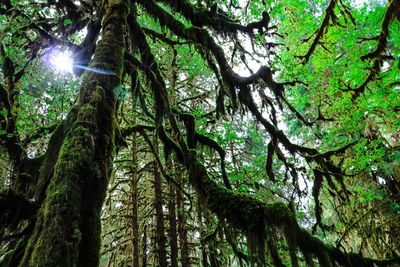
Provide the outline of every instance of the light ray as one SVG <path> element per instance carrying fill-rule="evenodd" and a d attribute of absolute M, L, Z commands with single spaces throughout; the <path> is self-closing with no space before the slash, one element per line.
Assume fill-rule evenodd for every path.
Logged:
<path fill-rule="evenodd" d="M 114 72 L 113 72 L 109 70 L 101 69 L 93 67 L 80 65 L 78 64 L 73 64 L 74 67 L 97 73 L 105 75 L 114 75 Z"/>
<path fill-rule="evenodd" d="M 63 51 L 57 48 L 51 47 L 45 54 L 44 59 L 45 63 L 56 71 L 60 73 L 66 73 L 73 74 L 73 68 L 83 69 L 83 70 L 105 75 L 114 75 L 114 72 L 110 70 L 97 68 L 95 67 L 87 66 L 73 63 L 73 57 L 71 51 Z"/>

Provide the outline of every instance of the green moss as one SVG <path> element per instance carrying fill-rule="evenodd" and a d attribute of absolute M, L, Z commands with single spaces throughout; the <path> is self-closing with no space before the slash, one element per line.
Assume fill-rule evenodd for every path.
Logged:
<path fill-rule="evenodd" d="M 31 265 L 46 266 L 68 266 L 77 261 L 79 249 L 79 244 L 82 238 L 81 225 L 82 215 L 80 207 L 82 206 L 83 186 L 87 181 L 96 176 L 99 172 L 97 164 L 93 164 L 95 152 L 95 137 L 92 130 L 89 125 L 83 125 L 78 122 L 72 124 L 72 128 L 67 135 L 60 150 L 54 174 L 46 193 L 46 199 L 39 214 L 39 222 L 40 226 L 36 228 L 35 237 L 30 240 L 35 242 L 33 248 L 29 261 Z M 84 109 L 80 109 L 78 115 L 78 119 L 83 117 L 86 119 L 92 117 L 89 113 L 93 111 L 90 104 L 86 104 Z M 60 259 L 66 260 L 60 263 Z"/>
<path fill-rule="evenodd" d="M 291 226 L 292 224 L 296 224 L 295 218 L 293 213 L 289 208 L 287 205 L 282 202 L 273 202 L 271 203 L 265 204 L 265 208 L 266 212 L 268 215 L 266 218 L 266 222 L 271 225 L 279 226 L 283 226 L 287 225 Z"/>
<path fill-rule="evenodd" d="M 96 105 L 100 105 L 104 95 L 102 87 L 97 87 L 93 92 L 94 97 L 90 102 L 79 106 L 76 121 L 66 126 L 69 130 L 61 147 L 53 176 L 46 191 L 46 199 L 38 215 L 39 219 L 32 238 L 24 260 L 32 266 L 71 266 L 78 261 L 81 239 L 87 240 L 86 235 L 92 235 L 92 229 L 86 227 L 82 230 L 82 221 L 86 220 L 81 216 L 90 216 L 94 213 L 98 214 L 88 220 L 99 221 L 100 219 L 97 211 L 92 212 L 92 214 L 82 211 L 83 200 L 90 192 L 85 191 L 85 184 L 90 183 L 96 177 L 105 176 L 105 170 L 100 170 L 96 158 L 96 144 L 100 144 L 98 134 L 100 130 L 97 115 L 99 111 Z M 99 250 L 99 242 L 95 240 L 95 250 Z M 95 236 L 99 236 L 99 231 L 94 229 Z M 102 183 L 100 187 L 106 188 L 106 184 Z M 90 254 L 94 255 L 98 258 L 98 252 Z M 99 197 L 94 191 L 95 197 Z M 99 204 L 96 209 L 100 210 Z M 91 236 L 90 240 L 95 239 Z"/>
<path fill-rule="evenodd" d="M 41 189 L 38 194 L 43 199 L 43 203 L 37 215 L 37 221 L 20 266 L 97 266 L 99 261 L 100 239 L 100 212 L 107 185 L 108 175 L 112 162 L 112 156 L 114 144 L 115 95 L 114 90 L 119 84 L 121 79 L 124 61 L 124 25 L 128 10 L 126 1 L 118 1 L 110 0 L 106 9 L 102 39 L 98 43 L 91 66 L 97 68 L 113 72 L 115 75 L 106 75 L 93 72 L 86 72 L 83 78 L 78 103 L 72 110 L 63 126 L 52 136 L 41 173 L 39 184 Z"/>
<path fill-rule="evenodd" d="M 242 229 L 247 236 L 250 253 L 250 258 L 255 266 L 265 266 L 265 233 L 266 227 L 274 227 L 281 230 L 289 239 L 293 264 L 296 266 L 295 250 L 297 246 L 296 241 L 297 231 L 300 229 L 297 224 L 294 215 L 291 211 L 288 206 L 281 202 L 265 203 L 249 195 L 232 191 L 219 184 L 208 176 L 206 169 L 196 157 L 194 153 L 191 153 L 189 159 L 189 172 L 190 182 L 195 188 L 206 207 L 220 216 L 225 218 L 233 225 Z"/>
<path fill-rule="evenodd" d="M 230 222 L 244 230 L 250 230 L 254 228 L 259 228 L 260 225 L 264 225 L 265 209 L 265 204 L 262 202 L 252 197 L 245 194 L 233 192 L 218 184 L 208 176 L 204 167 L 197 159 L 193 159 L 189 172 L 192 184 L 193 184 L 208 208 L 219 215 L 227 218 Z"/>

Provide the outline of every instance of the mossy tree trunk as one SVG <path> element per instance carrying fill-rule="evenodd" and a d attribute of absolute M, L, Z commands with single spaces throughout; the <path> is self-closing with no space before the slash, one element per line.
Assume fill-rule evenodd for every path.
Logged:
<path fill-rule="evenodd" d="M 94 68 L 114 73 L 110 76 L 93 72 L 86 72 L 82 81 L 78 103 L 71 111 L 64 126 L 64 135 L 51 175 L 47 177 L 42 175 L 39 185 L 46 185 L 43 195 L 43 203 L 38 213 L 34 229 L 26 247 L 21 266 L 97 266 L 99 261 L 100 241 L 100 213 L 106 190 L 110 169 L 112 164 L 114 141 L 114 123 L 116 100 L 114 90 L 120 84 L 123 69 L 124 49 L 124 34 L 128 5 L 124 0 L 109 0 L 104 14 L 102 37 L 98 43 L 94 57 L 90 65 Z M 48 150 L 54 149 L 50 142 Z"/>
<path fill-rule="evenodd" d="M 178 190 L 176 192 L 177 197 L 178 217 L 178 228 L 179 240 L 181 255 L 181 263 L 183 267 L 188 266 L 189 266 L 189 251 L 187 234 L 186 223 L 185 213 L 184 206 L 184 197 L 181 192 Z"/>
<path fill-rule="evenodd" d="M 154 181 L 155 199 L 156 221 L 156 242 L 158 261 L 158 265 L 162 267 L 167 266 L 166 247 L 166 241 L 163 210 L 162 204 L 163 200 L 162 185 L 161 177 L 160 173 L 158 169 L 158 165 L 156 161 L 153 162 L 154 174 Z"/>
<path fill-rule="evenodd" d="M 169 189 L 169 200 L 168 204 L 169 208 L 168 207 L 169 213 L 169 238 L 171 253 L 171 267 L 178 267 L 178 251 L 177 230 L 176 209 L 176 190 L 175 185 L 171 184 L 170 182 Z"/>
<path fill-rule="evenodd" d="M 131 183 L 131 189 L 132 213 L 131 228 L 132 226 L 132 267 L 139 267 L 139 232 L 138 209 L 138 189 L 137 184 L 138 186 L 137 163 L 137 149 L 136 134 L 134 133 L 131 147 L 132 157 Z"/>

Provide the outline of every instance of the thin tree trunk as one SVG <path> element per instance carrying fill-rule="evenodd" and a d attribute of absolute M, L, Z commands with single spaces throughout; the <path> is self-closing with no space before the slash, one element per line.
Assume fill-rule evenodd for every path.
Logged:
<path fill-rule="evenodd" d="M 206 241 L 204 239 L 204 231 L 201 230 L 200 234 L 201 234 L 200 238 L 201 254 L 202 267 L 207 267 L 209 266 L 208 262 L 207 251 Z M 197 206 L 198 218 L 199 224 L 202 226 L 207 224 L 204 224 L 203 215 L 203 208 L 200 202 L 199 198 L 197 198 Z"/>
<path fill-rule="evenodd" d="M 210 262 L 210 266 L 213 267 L 219 267 L 216 250 L 215 248 L 218 228 L 220 226 L 217 226 L 217 227 L 211 235 L 209 233 L 207 237 L 208 240 L 206 245 L 208 254 L 208 258 Z M 204 221 L 206 225 L 213 225 L 212 219 L 210 215 L 210 212 L 206 210 L 204 213 Z"/>
<path fill-rule="evenodd" d="M 138 190 L 137 185 L 138 181 L 137 174 L 137 149 L 136 134 L 134 133 L 131 147 L 132 157 L 131 183 L 131 188 L 132 210 L 132 249 L 132 267 L 139 267 L 139 234 L 138 211 Z"/>
<path fill-rule="evenodd" d="M 116 100 L 114 90 L 120 83 L 123 69 L 124 57 L 124 31 L 129 4 L 123 0 L 109 0 L 103 20 L 102 37 L 98 44 L 90 67 L 104 70 L 114 74 L 110 75 L 101 74 L 94 72 L 86 72 L 82 81 L 78 103 L 72 108 L 65 123 L 65 134 L 59 154 L 51 176 L 42 178 L 38 183 L 44 185 L 48 185 L 44 195 L 44 202 L 38 212 L 34 230 L 27 246 L 20 266 L 98 266 L 99 262 L 100 241 L 100 213 L 107 186 L 109 174 L 112 164 L 114 141 L 115 110 Z M 47 150 L 53 150 L 50 145 Z"/>
<path fill-rule="evenodd" d="M 206 247 L 202 242 L 201 246 L 202 262 L 202 263 L 204 267 L 208 267 L 208 265 L 209 267 L 207 254 Z"/>
<path fill-rule="evenodd" d="M 176 207 L 176 190 L 175 186 L 170 181 L 169 186 L 169 193 L 170 191 L 169 200 L 169 233 L 171 256 L 171 267 L 178 267 L 178 243 L 177 230 Z M 176 104 L 176 94 L 177 72 L 177 50 L 173 48 L 173 59 L 171 63 L 171 76 L 169 80 L 171 87 L 171 91 L 170 102 L 172 105 Z M 173 170 L 173 162 L 171 158 L 166 155 L 167 160 L 167 166 L 169 170 Z"/>
<path fill-rule="evenodd" d="M 147 229 L 146 225 L 144 225 L 143 230 L 142 247 L 142 267 L 147 267 Z"/>
<path fill-rule="evenodd" d="M 158 165 L 155 160 L 153 164 L 154 168 L 154 179 L 155 199 L 156 221 L 156 238 L 157 248 L 158 262 L 161 267 L 167 266 L 166 247 L 166 240 L 164 223 L 162 201 L 163 201 L 162 190 L 162 185 L 160 173 L 158 169 Z"/>
<path fill-rule="evenodd" d="M 174 185 L 170 183 L 169 190 L 170 188 L 169 203 L 169 236 L 170 240 L 171 258 L 171 267 L 178 267 L 178 252 L 177 235 L 177 231 L 176 210 L 175 208 L 176 204 L 176 190 Z"/>
<path fill-rule="evenodd" d="M 178 215 L 178 230 L 180 242 L 181 258 L 182 267 L 186 267 L 189 266 L 189 251 L 187 234 L 186 225 L 186 221 L 184 207 L 184 198 L 182 194 L 178 189 L 176 192 L 177 197 Z"/>

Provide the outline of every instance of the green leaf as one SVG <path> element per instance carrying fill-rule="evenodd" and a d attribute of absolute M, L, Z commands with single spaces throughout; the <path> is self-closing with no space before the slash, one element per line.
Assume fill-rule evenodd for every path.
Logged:
<path fill-rule="evenodd" d="M 72 20 L 68 19 L 64 19 L 64 23 L 63 21 L 64 25 L 64 26 L 68 26 L 68 25 L 72 24 Z"/>

